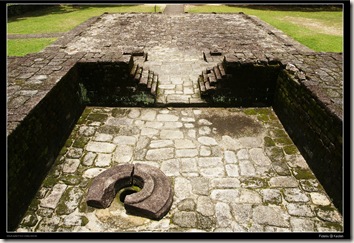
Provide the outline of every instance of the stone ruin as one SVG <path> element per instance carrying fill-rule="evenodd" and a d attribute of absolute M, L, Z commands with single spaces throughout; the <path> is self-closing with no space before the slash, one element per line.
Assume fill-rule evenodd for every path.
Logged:
<path fill-rule="evenodd" d="M 341 53 L 317 53 L 303 46 L 276 29 L 253 17 L 241 14 L 204 14 L 169 16 L 154 14 L 105 14 L 90 19 L 66 34 L 41 52 L 20 57 L 8 57 L 7 84 L 8 193 L 8 230 L 16 228 L 46 175 L 52 166 L 68 136 L 86 106 L 168 107 L 172 106 L 195 107 L 272 107 L 288 133 L 338 209 L 342 211 L 343 137 L 343 58 Z"/>

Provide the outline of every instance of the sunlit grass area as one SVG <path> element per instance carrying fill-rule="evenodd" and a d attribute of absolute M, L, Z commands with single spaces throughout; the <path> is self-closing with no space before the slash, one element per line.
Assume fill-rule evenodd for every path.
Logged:
<path fill-rule="evenodd" d="M 289 10 L 280 10 L 269 8 L 264 8 L 260 9 L 244 6 L 208 5 L 186 5 L 185 10 L 190 13 L 233 13 L 243 12 L 249 15 L 253 15 L 281 30 L 286 34 L 315 51 L 326 52 L 342 52 L 343 38 L 343 18 L 342 11 L 302 11 L 297 8 L 293 11 Z M 13 17 L 8 19 L 7 30 L 7 34 L 30 34 L 57 33 L 69 31 L 85 21 L 91 17 L 98 16 L 106 12 L 111 13 L 136 12 L 161 12 L 161 7 L 157 5 L 120 5 L 116 4 L 108 5 L 71 5 L 63 4 L 61 5 L 53 5 L 47 8 L 31 12 L 24 15 Z M 40 51 L 55 40 L 54 38 L 41 38 L 39 39 L 14 39 L 8 40 L 8 56 L 19 56 Z"/>
<path fill-rule="evenodd" d="M 40 51 L 52 43 L 57 39 L 55 38 L 33 38 L 29 39 L 9 39 L 7 42 L 7 48 L 8 56 L 23 56 L 30 53 L 35 53 Z"/>
<path fill-rule="evenodd" d="M 155 6 L 151 5 L 119 5 L 114 5 L 73 5 L 54 5 L 48 8 L 28 13 L 28 14 L 8 19 L 7 32 L 9 34 L 27 34 L 50 33 L 65 32 L 70 30 L 90 18 L 96 16 L 98 16 L 106 12 L 110 13 L 133 12 L 155 12 Z M 156 12 L 160 11 L 160 9 L 157 5 Z"/>
<path fill-rule="evenodd" d="M 123 5 L 119 4 L 109 5 L 64 5 L 54 5 L 44 9 L 40 9 L 20 16 L 13 17 L 8 19 L 7 30 L 7 34 L 32 34 L 55 33 L 65 32 L 70 30 L 92 17 L 101 15 L 106 12 L 110 13 L 139 12 L 161 12 L 161 8 L 156 5 Z M 22 56 L 31 53 L 39 52 L 57 39 L 51 38 L 38 38 L 36 39 L 12 39 L 8 40 L 8 48 L 7 50 L 8 56 Z"/>
<path fill-rule="evenodd" d="M 265 8 L 259 9 L 251 7 L 243 6 L 207 5 L 199 5 L 197 6 L 191 5 L 186 8 L 189 13 L 209 13 L 213 12 L 218 13 L 235 13 L 242 12 L 249 15 L 253 15 L 281 30 L 286 34 L 315 51 L 328 52 L 342 52 L 343 38 L 343 16 L 342 11 L 302 11 L 298 8 L 294 8 L 294 11 L 288 10 L 292 8 L 290 7 L 286 10 L 278 10 L 270 8 L 269 9 Z"/>

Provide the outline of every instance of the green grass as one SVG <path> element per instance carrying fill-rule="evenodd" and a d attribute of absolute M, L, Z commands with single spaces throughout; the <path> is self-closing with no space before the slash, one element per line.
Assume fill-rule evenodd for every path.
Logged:
<path fill-rule="evenodd" d="M 343 17 L 341 11 L 299 11 L 297 8 L 296 11 L 291 11 L 268 9 L 257 9 L 245 7 L 223 6 L 225 5 L 215 6 L 210 6 L 205 5 L 201 6 L 189 6 L 187 11 L 191 13 L 208 13 L 212 12 L 221 13 L 233 13 L 244 12 L 245 14 L 257 16 L 260 19 L 281 30 L 286 34 L 299 42 L 316 51 L 329 52 L 342 52 L 343 36 L 341 32 L 342 31 Z"/>
<path fill-rule="evenodd" d="M 342 29 L 342 11 L 289 11 L 257 9 L 244 7 L 232 7 L 223 5 L 219 6 L 211 6 L 203 5 L 201 6 L 191 6 L 187 7 L 187 11 L 191 13 L 209 12 L 226 13 L 243 12 L 249 15 L 254 15 L 277 28 L 301 43 L 316 51 L 329 52 L 342 52 L 343 35 L 337 31 Z M 102 5 L 98 6 L 88 5 L 73 6 L 69 5 L 54 5 L 46 9 L 43 9 L 29 13 L 25 15 L 14 17 L 8 19 L 7 30 L 7 34 L 33 34 L 67 32 L 93 16 L 98 16 L 106 12 L 112 13 L 133 12 L 155 12 L 154 6 L 138 5 Z M 12 39 L 8 40 L 8 56 L 22 56 L 27 54 L 40 51 L 55 40 L 54 38 L 43 38 L 39 39 Z M 160 12 L 161 10 L 158 6 L 155 11 Z M 337 33 L 331 33 L 334 29 Z"/>
<path fill-rule="evenodd" d="M 30 38 L 32 39 L 9 39 L 7 42 L 8 47 L 7 52 L 8 52 L 8 56 L 23 56 L 30 53 L 35 53 L 40 51 L 52 43 L 57 39 L 55 38 L 38 38 L 40 39 L 34 38 Z"/>
<path fill-rule="evenodd" d="M 106 12 L 112 13 L 135 12 L 155 12 L 155 7 L 151 5 L 148 6 L 144 5 L 114 5 L 82 5 L 78 6 L 66 5 L 54 5 L 45 9 L 35 11 L 19 16 L 13 17 L 8 19 L 7 28 L 7 34 L 29 34 L 56 33 L 65 32 L 70 30 L 92 17 L 101 15 Z M 8 40 L 8 56 L 23 56 L 30 53 L 34 53 L 39 51 L 56 40 L 52 38 L 39 38 L 37 39 L 12 39 Z M 160 12 L 162 10 L 157 5 L 156 12 Z"/>
<path fill-rule="evenodd" d="M 154 6 L 138 5 L 121 5 L 101 6 L 83 5 L 79 6 L 63 5 L 57 5 L 44 9 L 31 12 L 24 16 L 10 18 L 8 19 L 7 32 L 9 34 L 27 34 L 50 33 L 65 32 L 70 30 L 93 16 L 98 16 L 106 12 L 112 13 L 133 12 L 154 12 Z M 160 11 L 159 7 L 156 11 Z"/>

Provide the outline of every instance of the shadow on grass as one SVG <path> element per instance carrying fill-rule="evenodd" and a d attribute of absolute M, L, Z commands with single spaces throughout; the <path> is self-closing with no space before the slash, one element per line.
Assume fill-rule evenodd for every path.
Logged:
<path fill-rule="evenodd" d="M 285 5 L 287 4 L 281 5 L 259 5 L 245 4 L 241 5 L 237 4 L 229 4 L 226 6 L 233 7 L 246 8 L 251 9 L 264 10 L 285 11 L 298 11 L 307 12 L 328 11 L 341 11 L 343 10 L 341 5 L 331 5 L 327 4 L 315 5 Z"/>

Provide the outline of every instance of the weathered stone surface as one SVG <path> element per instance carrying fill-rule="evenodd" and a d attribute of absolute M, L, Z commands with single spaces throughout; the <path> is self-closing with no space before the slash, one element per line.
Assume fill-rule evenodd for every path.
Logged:
<path fill-rule="evenodd" d="M 281 187 L 297 187 L 298 185 L 298 183 L 295 178 L 288 176 L 278 176 L 280 177 L 275 177 L 271 178 L 269 183 L 272 188 Z"/>
<path fill-rule="evenodd" d="M 215 139 L 211 137 L 201 136 L 203 137 L 199 137 L 198 140 L 201 144 L 209 146 L 212 145 L 217 145 L 217 143 Z"/>
<path fill-rule="evenodd" d="M 228 163 L 236 163 L 237 161 L 235 153 L 232 151 L 225 151 L 224 154 L 225 162 Z"/>
<path fill-rule="evenodd" d="M 173 141 L 171 140 L 152 140 L 149 146 L 152 148 L 158 148 L 167 147 L 171 147 L 173 145 Z"/>
<path fill-rule="evenodd" d="M 288 227 L 289 225 L 288 221 L 285 219 L 283 215 L 285 214 L 279 207 L 263 206 L 257 206 L 253 211 L 253 219 L 255 223 L 263 225 L 277 226 L 280 227 Z"/>
<path fill-rule="evenodd" d="M 314 193 L 310 193 L 310 197 L 312 202 L 317 205 L 319 205 L 326 206 L 330 204 L 330 202 L 326 195 L 322 193 L 312 192 Z"/>
<path fill-rule="evenodd" d="M 177 208 L 181 211 L 193 211 L 195 210 L 195 206 L 196 206 L 194 201 L 195 200 L 189 198 L 182 200 L 179 204 L 178 202 Z"/>
<path fill-rule="evenodd" d="M 225 203 L 221 202 L 217 202 L 215 206 L 216 222 L 219 227 L 226 227 L 230 226 L 232 221 L 232 217 L 229 205 Z"/>
<path fill-rule="evenodd" d="M 124 144 L 127 145 L 135 145 L 135 144 L 137 141 L 136 137 L 132 136 L 116 136 L 115 138 L 114 136 L 113 143 L 120 145 Z"/>
<path fill-rule="evenodd" d="M 311 217 L 314 215 L 311 209 L 308 205 L 295 203 L 290 203 L 287 205 L 287 209 L 290 215 L 296 216 L 300 216 Z"/>
<path fill-rule="evenodd" d="M 91 141 L 87 144 L 86 149 L 86 150 L 91 152 L 106 153 L 112 153 L 116 147 L 117 146 L 111 143 L 103 142 L 91 142 Z"/>
<path fill-rule="evenodd" d="M 141 191 L 127 195 L 124 201 L 124 206 L 128 213 L 153 219 L 160 219 L 168 212 L 172 204 L 172 199 L 173 195 L 171 185 L 169 180 L 159 169 L 143 164 L 126 164 L 111 168 L 102 173 L 94 179 L 86 197 L 86 201 L 89 206 L 100 208 L 106 208 L 110 206 L 115 196 L 116 192 L 123 188 L 135 185 L 141 187 Z"/>
<path fill-rule="evenodd" d="M 196 211 L 200 213 L 205 216 L 213 216 L 215 211 L 214 210 L 214 204 L 211 200 L 210 197 L 204 196 L 199 196 L 197 200 L 197 204 Z"/>
<path fill-rule="evenodd" d="M 214 200 L 216 200 L 224 202 L 230 202 L 228 203 L 234 202 L 237 200 L 238 200 L 240 194 L 239 190 L 229 189 L 216 189 L 211 191 L 211 198 Z"/>
<path fill-rule="evenodd" d="M 79 153 L 65 151 L 60 157 L 60 161 L 46 181 L 46 186 L 38 196 L 43 200 L 51 195 L 52 178 L 68 186 L 57 203 L 46 209 L 41 202 L 32 204 L 31 212 L 38 220 L 38 232 L 46 227 L 61 231 L 70 230 L 80 232 L 95 231 L 99 232 L 119 230 L 124 231 L 193 231 L 268 232 L 307 232 L 311 230 L 338 231 L 342 223 L 341 218 L 331 202 L 327 205 L 326 195 L 318 181 L 313 177 L 308 178 L 306 173 L 299 171 L 299 165 L 309 171 L 309 167 L 298 159 L 300 155 L 284 157 L 282 161 L 291 170 L 291 174 L 281 176 L 273 170 L 274 164 L 263 163 L 262 156 L 270 156 L 261 149 L 268 149 L 265 145 L 254 147 L 247 147 L 232 135 L 224 135 L 224 141 L 214 145 L 204 145 L 199 142 L 198 125 L 194 128 L 178 127 L 183 118 L 193 118 L 198 122 L 206 114 L 225 112 L 227 109 L 203 108 L 197 118 L 191 108 L 152 109 L 156 112 L 153 120 L 139 120 L 145 108 L 133 108 L 139 110 L 140 114 L 131 125 L 119 125 L 119 130 L 112 134 L 97 132 L 88 138 L 88 142 Z M 84 204 L 85 191 L 92 184 L 91 180 L 111 166 L 122 163 L 115 160 L 118 150 L 121 157 L 128 151 L 129 165 L 145 164 L 158 168 L 171 179 L 174 191 L 173 196 L 175 203 L 172 207 L 171 213 L 164 216 L 165 218 L 159 221 L 152 221 L 128 214 L 121 203 L 115 199 L 107 209 L 95 209 Z M 122 119 L 129 114 L 130 109 L 121 108 L 96 108 L 91 112 Z M 114 152 L 93 152 L 86 149 L 88 143 L 92 142 L 112 144 L 116 146 Z M 67 160 L 77 160 L 81 162 L 74 173 L 62 173 Z M 160 122 L 156 121 L 158 113 L 178 116 L 180 120 L 176 122 Z M 40 219 L 55 216 L 63 217 L 58 226 L 41 224 Z M 84 135 L 79 135 L 80 127 L 88 125 L 83 121 L 72 134 L 70 144 L 79 143 L 75 140 Z M 202 125 L 210 127 L 211 131 L 207 136 L 219 141 L 223 137 L 214 130 L 215 122 L 211 125 Z M 174 139 L 167 136 L 167 132 L 176 131 L 186 137 Z M 157 130 L 154 135 L 143 135 L 145 127 Z M 22 223 L 18 230 L 32 230 L 37 226 L 26 226 Z M 69 188 L 77 188 L 79 192 L 70 196 Z M 164 128 L 165 123 L 174 126 L 173 130 Z M 104 124 L 96 124 L 94 128 L 100 131 Z M 188 137 L 188 131 L 194 131 L 194 137 Z M 162 130 L 166 131 L 165 138 L 160 137 Z M 35 218 L 28 216 L 28 221 L 35 222 Z M 268 112 L 269 108 L 261 108 L 261 112 Z M 182 212 L 193 213 L 189 215 L 179 214 Z M 270 130 L 276 125 L 273 120 Z M 189 218 L 192 222 L 181 222 Z M 68 158 L 81 155 L 76 159 Z M 65 203 L 65 198 L 72 198 Z M 177 157 L 182 155 L 191 157 Z M 250 112 L 256 112 L 250 108 Z M 229 144 L 225 145 L 226 140 Z"/>
<path fill-rule="evenodd" d="M 55 209 L 62 195 L 66 189 L 67 187 L 67 185 L 61 184 L 56 184 L 53 188 L 53 189 L 49 195 L 41 200 L 41 206 L 47 208 Z"/>
<path fill-rule="evenodd" d="M 166 160 L 162 162 L 160 170 L 167 176 L 178 176 L 180 175 L 179 170 L 180 172 L 180 168 L 179 161 L 176 159 L 169 159 L 171 160 Z"/>
<path fill-rule="evenodd" d="M 293 232 L 313 232 L 314 230 L 314 222 L 309 219 L 303 218 L 297 218 L 294 217 L 290 218 L 290 223 Z"/>
<path fill-rule="evenodd" d="M 75 173 L 80 163 L 80 160 L 78 159 L 66 159 L 64 164 L 63 165 L 63 169 L 62 169 L 64 173 Z"/>
<path fill-rule="evenodd" d="M 117 147 L 113 155 L 113 161 L 115 161 L 119 163 L 127 163 L 127 162 L 131 161 L 133 154 L 133 147 L 129 145 L 117 145 Z"/>
<path fill-rule="evenodd" d="M 110 154 L 98 154 L 95 164 L 96 166 L 101 167 L 105 167 L 110 165 L 112 160 L 112 155 Z"/>
<path fill-rule="evenodd" d="M 146 158 L 147 160 L 162 161 L 160 160 L 172 159 L 174 156 L 174 149 L 172 148 L 161 148 L 159 149 L 151 149 L 147 151 Z"/>
<path fill-rule="evenodd" d="M 189 212 L 181 211 L 183 212 L 178 212 L 174 214 L 172 219 L 173 223 L 181 227 L 187 228 L 191 228 L 196 227 L 197 223 L 197 217 L 195 212 Z"/>
<path fill-rule="evenodd" d="M 284 189 L 284 197 L 286 201 L 291 202 L 308 202 L 309 200 L 309 199 L 306 194 L 301 191 L 300 189 L 296 188 L 293 188 L 289 189 Z"/>

